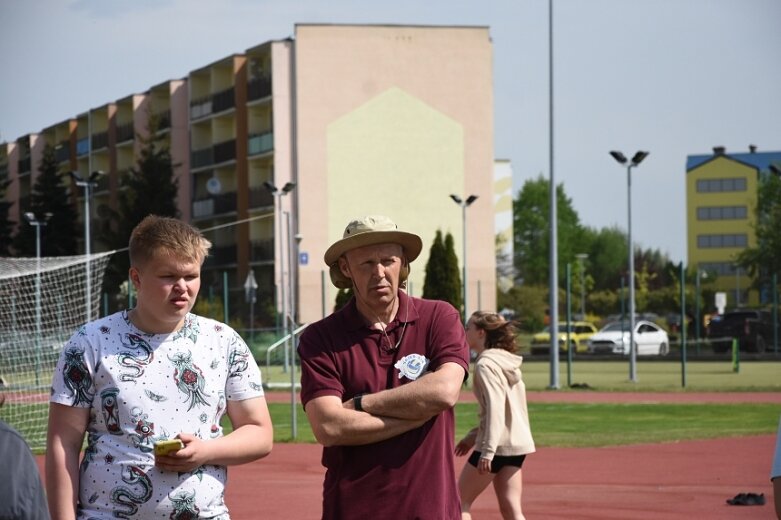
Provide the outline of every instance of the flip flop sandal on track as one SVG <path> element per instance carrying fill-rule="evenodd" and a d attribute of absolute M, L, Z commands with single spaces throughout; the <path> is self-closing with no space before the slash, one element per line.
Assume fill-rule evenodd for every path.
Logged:
<path fill-rule="evenodd" d="M 740 493 L 731 499 L 727 499 L 726 502 L 731 505 L 765 505 L 765 499 L 764 494 L 746 493 Z"/>

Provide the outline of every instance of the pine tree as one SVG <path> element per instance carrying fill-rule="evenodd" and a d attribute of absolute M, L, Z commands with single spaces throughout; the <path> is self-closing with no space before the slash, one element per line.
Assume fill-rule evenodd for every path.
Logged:
<path fill-rule="evenodd" d="M 65 256 L 77 254 L 77 238 L 79 234 L 77 226 L 78 215 L 63 176 L 59 171 L 54 148 L 47 144 L 44 149 L 38 176 L 33 187 L 30 199 L 29 211 L 35 214 L 38 219 L 43 219 L 48 212 L 52 215 L 41 229 L 41 256 Z M 14 240 L 14 246 L 19 256 L 34 256 L 36 252 L 36 229 L 24 221 L 19 227 Z"/>
<path fill-rule="evenodd" d="M 136 134 L 141 144 L 141 151 L 135 167 L 129 170 L 122 180 L 122 189 L 119 193 L 118 202 L 118 211 L 111 214 L 110 224 L 101 231 L 101 238 L 113 249 L 121 249 L 127 247 L 130 235 L 134 227 L 144 218 L 151 214 L 168 217 L 180 217 L 176 201 L 178 190 L 178 181 L 174 175 L 174 168 L 178 166 L 174 164 L 164 136 L 157 133 L 158 122 L 155 116 L 150 114 L 147 136 Z M 127 255 L 114 255 L 105 275 L 104 288 L 111 293 L 116 293 L 120 284 L 126 279 L 129 266 L 129 259 Z"/>
<path fill-rule="evenodd" d="M 453 250 L 453 239 L 449 232 L 444 242 L 441 230 L 437 230 L 434 241 L 429 252 L 429 258 L 425 270 L 425 278 L 423 290 L 423 297 L 427 299 L 434 299 L 447 301 L 459 310 L 461 306 L 460 283 L 458 272 L 457 259 Z M 450 246 L 448 250 L 448 239 Z M 455 268 L 452 267 L 455 262 Z"/>
<path fill-rule="evenodd" d="M 463 304 L 462 291 L 462 284 L 458 258 L 455 251 L 454 240 L 452 235 L 449 231 L 445 237 L 444 246 L 446 252 L 448 276 L 447 292 L 451 296 L 446 300 L 451 302 L 457 309 L 461 309 Z"/>
<path fill-rule="evenodd" d="M 6 190 L 10 182 L 4 177 L 0 179 L 0 256 L 8 256 L 11 254 L 12 234 L 12 225 L 8 214 L 11 204 L 6 198 Z"/>

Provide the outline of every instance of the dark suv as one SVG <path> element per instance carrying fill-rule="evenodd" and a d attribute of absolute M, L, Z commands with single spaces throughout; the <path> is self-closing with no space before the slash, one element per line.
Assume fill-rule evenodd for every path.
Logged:
<path fill-rule="evenodd" d="M 740 351 L 745 351 L 761 353 L 765 352 L 768 343 L 772 343 L 773 331 L 772 319 L 769 312 L 760 310 L 741 309 L 714 316 L 707 327 L 707 335 L 713 347 L 714 352 L 719 353 L 725 352 L 731 348 L 733 338 L 738 339 Z"/>

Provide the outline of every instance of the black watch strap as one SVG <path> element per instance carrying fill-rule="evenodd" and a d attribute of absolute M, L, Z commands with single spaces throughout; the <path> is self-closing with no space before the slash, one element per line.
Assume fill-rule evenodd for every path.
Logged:
<path fill-rule="evenodd" d="M 354 409 L 357 411 L 364 411 L 362 405 L 362 400 L 363 394 L 359 394 L 353 397 L 354 404 Z"/>

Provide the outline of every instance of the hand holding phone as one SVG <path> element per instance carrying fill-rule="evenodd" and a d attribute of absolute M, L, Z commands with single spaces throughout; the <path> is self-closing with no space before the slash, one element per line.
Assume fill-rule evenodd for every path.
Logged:
<path fill-rule="evenodd" d="M 167 439 L 165 440 L 161 440 L 154 443 L 154 451 L 156 456 L 162 456 L 169 455 L 176 452 L 184 447 L 183 442 L 179 439 Z"/>

